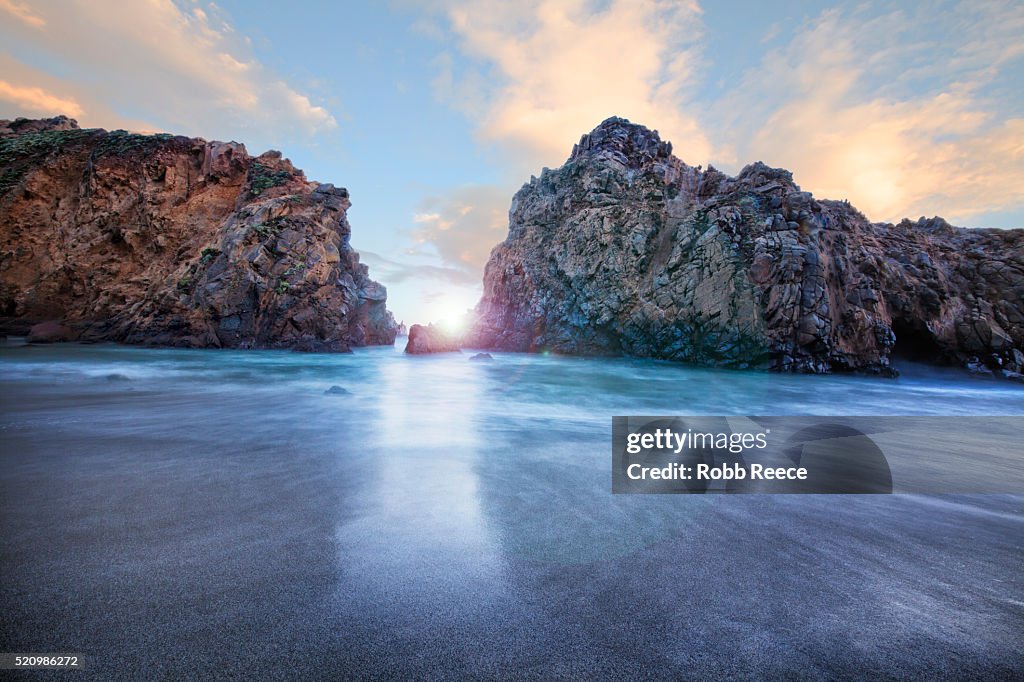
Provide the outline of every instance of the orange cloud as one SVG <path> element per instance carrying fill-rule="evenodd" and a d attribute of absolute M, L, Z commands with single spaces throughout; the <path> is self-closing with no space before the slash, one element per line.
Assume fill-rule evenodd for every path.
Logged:
<path fill-rule="evenodd" d="M 11 103 L 19 109 L 28 112 L 50 115 L 65 114 L 73 117 L 81 115 L 83 109 L 75 99 L 54 95 L 39 87 L 14 85 L 0 79 L 0 100 Z"/>
<path fill-rule="evenodd" d="M 442 97 L 457 104 L 477 123 L 480 140 L 501 144 L 515 156 L 524 171 L 562 163 L 577 138 L 613 113 L 657 128 L 690 157 L 700 162 L 710 156 L 711 146 L 695 118 L 685 113 L 683 98 L 694 71 L 693 39 L 700 34 L 699 9 L 696 4 L 658 0 L 614 0 L 606 7 L 596 10 L 584 0 L 537 0 L 522 3 L 482 2 L 454 3 L 448 6 L 448 17 L 465 53 L 485 63 L 492 71 L 454 77 L 450 56 L 439 61 L 442 72 L 436 84 Z"/>
<path fill-rule="evenodd" d="M 28 5 L 14 0 L 0 0 L 0 11 L 3 11 L 15 17 L 27 25 L 34 28 L 42 28 L 46 23 L 44 19 L 34 14 Z"/>
<path fill-rule="evenodd" d="M 987 94 L 986 88 L 1016 68 L 1024 51 L 1024 4 L 992 0 L 953 3 L 940 13 L 929 7 L 893 8 L 870 3 L 823 11 L 817 18 L 795 27 L 784 46 L 770 51 L 727 94 L 712 102 L 696 100 L 690 87 L 703 74 L 701 11 L 696 5 L 655 0 L 614 0 L 599 4 L 576 0 L 535 0 L 514 5 L 495 1 L 444 0 L 443 6 L 462 53 L 480 65 L 477 69 L 463 67 L 449 54 L 440 55 L 435 90 L 471 118 L 481 142 L 503 146 L 513 162 L 517 181 L 545 165 L 560 165 L 575 139 L 612 113 L 659 130 L 686 162 L 696 165 L 711 160 L 733 172 L 755 159 L 791 169 L 799 183 L 821 197 L 849 199 L 872 218 L 890 220 L 937 213 L 964 225 L 990 211 L 1024 209 L 1021 116 L 1006 96 Z"/>
<path fill-rule="evenodd" d="M 745 121 L 750 136 L 735 142 L 734 154 L 744 161 L 758 159 L 793 170 L 796 180 L 820 197 L 848 199 L 872 219 L 896 221 L 904 217 L 942 215 L 954 223 L 965 224 L 988 212 L 1024 208 L 1024 118 L 1011 116 L 1012 108 L 982 94 L 983 87 L 997 77 L 999 69 L 1020 54 L 1014 34 L 1024 23 L 1024 6 L 979 5 L 956 19 L 959 44 L 936 46 L 925 43 L 905 45 L 898 38 L 918 17 L 900 12 L 866 18 L 828 10 L 798 33 L 785 49 L 770 53 L 727 100 L 727 107 L 764 116 L 763 121 Z M 905 65 L 913 63 L 913 50 L 930 55 L 932 64 L 919 73 L 910 73 Z M 905 82 L 920 75 L 939 80 L 939 87 L 916 88 Z M 775 102 L 762 84 L 786 96 Z M 879 44 L 872 44 L 863 37 L 873 35 Z M 757 103 L 772 100 L 769 108 Z"/>
<path fill-rule="evenodd" d="M 482 276 L 482 268 L 494 246 L 504 239 L 508 225 L 508 210 L 512 194 L 504 188 L 488 185 L 476 185 L 457 188 L 440 196 L 428 197 L 421 202 L 421 210 L 412 217 L 417 226 L 411 234 L 418 244 L 431 243 L 443 262 L 472 273 L 477 277 Z"/>
<path fill-rule="evenodd" d="M 305 135 L 332 130 L 337 125 L 332 113 L 292 87 L 254 57 L 245 37 L 238 35 L 213 6 L 185 9 L 170 0 L 139 2 L 100 0 L 64 3 L 60 8 L 35 9 L 33 14 L 14 0 L 0 0 L 0 8 L 18 15 L 24 22 L 36 21 L 45 30 L 26 32 L 0 23 L 0 40 L 14 45 L 14 36 L 49 55 L 51 61 L 62 63 L 61 78 L 87 87 L 78 88 L 76 111 L 100 126 L 116 125 L 116 118 L 106 114 L 112 109 L 145 110 L 175 132 L 227 138 L 254 134 L 273 139 L 290 132 Z M 49 90 L 42 81 L 15 80 L 6 72 L 7 80 L 22 88 Z M 28 94 L 20 94 L 21 100 L 31 102 Z"/>

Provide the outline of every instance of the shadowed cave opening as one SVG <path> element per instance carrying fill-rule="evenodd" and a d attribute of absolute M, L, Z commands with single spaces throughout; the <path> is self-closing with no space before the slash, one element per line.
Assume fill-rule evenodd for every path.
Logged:
<path fill-rule="evenodd" d="M 937 342 L 934 335 L 923 322 L 919 321 L 897 318 L 892 321 L 891 327 L 896 339 L 890 355 L 893 360 L 901 360 L 941 365 L 947 365 L 951 363 L 951 359 L 948 354 Z"/>

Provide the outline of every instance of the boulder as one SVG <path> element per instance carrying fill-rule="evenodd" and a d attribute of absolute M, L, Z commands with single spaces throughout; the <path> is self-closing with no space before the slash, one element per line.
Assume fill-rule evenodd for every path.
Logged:
<path fill-rule="evenodd" d="M 1000 372 L 1000 375 L 1004 378 L 1016 382 L 1020 383 L 1024 383 L 1024 373 L 1019 372 L 1005 369 Z"/>
<path fill-rule="evenodd" d="M 444 331 L 439 327 L 431 324 L 427 326 L 417 324 L 413 324 L 409 330 L 405 352 L 409 354 L 424 354 L 448 352 L 460 352 L 460 340 Z"/>
<path fill-rule="evenodd" d="M 26 340 L 31 343 L 49 343 L 66 342 L 74 340 L 76 336 L 74 332 L 69 328 L 65 326 L 58 321 L 47 321 L 32 326 Z"/>

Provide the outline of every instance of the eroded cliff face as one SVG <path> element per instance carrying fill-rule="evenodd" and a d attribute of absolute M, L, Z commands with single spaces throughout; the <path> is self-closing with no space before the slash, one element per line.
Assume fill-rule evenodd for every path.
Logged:
<path fill-rule="evenodd" d="M 690 167 L 672 155 L 671 145 L 644 127 L 613 117 L 582 138 L 564 166 L 533 179 L 513 197 L 508 238 L 493 251 L 485 271 L 484 292 L 467 345 L 490 349 L 591 354 L 625 354 L 722 366 L 819 373 L 845 371 L 892 374 L 892 357 L 902 354 L 937 364 L 954 364 L 1011 373 L 1024 368 L 1024 230 L 955 229 L 939 218 L 895 225 L 872 223 L 847 202 L 817 200 L 797 186 L 789 172 L 755 163 L 733 178 L 715 170 Z"/>
<path fill-rule="evenodd" d="M 251 158 L 242 145 L 167 135 L 136 135 L 122 131 L 84 130 L 65 117 L 40 121 L 0 121 L 0 326 L 9 333 L 27 333 L 36 323 L 59 321 L 37 328 L 37 336 L 202 347 L 278 348 L 341 351 L 360 345 L 393 343 L 397 327 L 386 307 L 386 289 L 371 279 L 349 242 L 351 230 L 346 216 L 350 203 L 347 190 L 310 182 L 276 151 Z"/>

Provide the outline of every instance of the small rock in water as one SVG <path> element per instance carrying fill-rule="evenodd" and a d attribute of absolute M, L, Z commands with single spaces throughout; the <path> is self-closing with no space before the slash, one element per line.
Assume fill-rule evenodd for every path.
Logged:
<path fill-rule="evenodd" d="M 348 395 L 352 394 L 346 389 L 337 385 L 332 385 L 331 387 L 324 391 L 324 395 L 333 395 L 337 396 Z"/>
<path fill-rule="evenodd" d="M 1011 360 L 1009 369 L 1019 372 L 1024 372 L 1024 352 L 1017 349 L 1012 349 L 1011 354 Z"/>
<path fill-rule="evenodd" d="M 427 326 L 415 324 L 410 327 L 407 344 L 405 350 L 406 354 L 425 354 L 449 352 L 461 352 L 459 347 L 461 339 L 454 335 L 448 333 L 438 326 L 432 324 Z"/>
<path fill-rule="evenodd" d="M 73 340 L 74 334 L 71 329 L 61 324 L 59 321 L 52 320 L 34 325 L 30 330 L 27 339 L 28 343 L 48 343 L 67 342 Z"/>
<path fill-rule="evenodd" d="M 469 358 L 469 360 L 474 361 L 488 361 L 493 359 L 492 355 L 483 351 L 482 353 L 478 353 Z"/>
<path fill-rule="evenodd" d="M 105 379 L 109 381 L 126 381 L 130 380 L 128 376 L 118 373 L 112 373 L 105 375 Z"/>
<path fill-rule="evenodd" d="M 976 378 L 990 378 L 994 376 L 994 372 L 976 359 L 972 359 L 967 362 L 966 367 L 969 376 Z"/>

